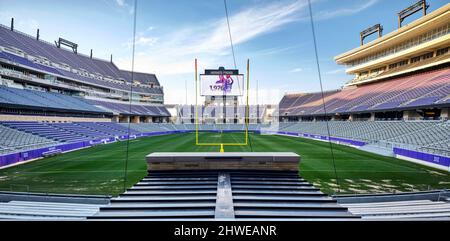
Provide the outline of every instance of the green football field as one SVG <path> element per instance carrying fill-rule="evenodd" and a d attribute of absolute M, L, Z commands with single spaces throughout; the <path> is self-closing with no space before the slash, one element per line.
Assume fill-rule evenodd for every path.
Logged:
<path fill-rule="evenodd" d="M 412 191 L 435 189 L 450 188 L 450 174 L 445 172 L 397 159 L 368 153 L 346 146 L 334 145 L 335 164 L 337 171 L 337 183 L 329 147 L 329 143 L 300 138 L 283 136 L 250 134 L 249 146 L 225 147 L 225 151 L 292 151 L 301 155 L 300 171 L 302 176 L 328 194 L 341 193 L 370 193 Z M 102 194 L 117 195 L 123 192 L 125 162 L 127 142 L 126 141 L 79 150 L 0 170 L 0 190 L 54 193 L 90 194 Z M 180 152 L 201 151 L 219 151 L 218 147 L 195 146 L 195 133 L 158 136 L 136 139 L 129 142 L 129 158 L 127 168 L 126 187 L 130 187 L 146 175 L 146 165 L 144 157 L 149 153 L 163 151 L 176 151 Z M 214 139 L 216 134 L 201 133 L 201 138 L 210 138 Z M 242 135 L 242 133 L 236 133 L 228 135 Z"/>
<path fill-rule="evenodd" d="M 244 131 L 240 132 L 224 132 L 221 131 L 217 132 L 199 132 L 198 141 L 199 144 L 216 143 L 233 144 L 238 144 L 236 143 L 244 144 L 246 141 L 246 135 Z"/>

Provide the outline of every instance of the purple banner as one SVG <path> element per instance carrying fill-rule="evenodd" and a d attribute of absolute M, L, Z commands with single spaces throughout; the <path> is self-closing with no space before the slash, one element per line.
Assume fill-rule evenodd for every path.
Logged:
<path fill-rule="evenodd" d="M 356 146 L 362 146 L 366 145 L 366 143 L 361 141 L 357 141 L 348 139 L 333 137 L 328 138 L 328 136 L 317 135 L 305 133 L 299 134 L 301 133 L 289 132 L 277 132 L 277 134 L 280 134 L 294 136 L 301 136 L 309 138 L 324 140 L 327 140 L 336 141 L 349 144 Z"/>
<path fill-rule="evenodd" d="M 410 150 L 394 147 L 393 152 L 398 155 L 399 155 L 416 159 L 430 163 L 431 163 L 446 167 L 450 167 L 450 158 L 438 155 L 426 153 Z"/>
<path fill-rule="evenodd" d="M 328 140 L 350 144 L 356 146 L 363 146 L 367 144 L 367 143 L 360 141 L 359 141 L 348 139 L 333 137 L 328 138 L 328 136 L 317 135 L 305 133 L 301 134 L 305 137 L 313 138 L 315 139 Z"/>

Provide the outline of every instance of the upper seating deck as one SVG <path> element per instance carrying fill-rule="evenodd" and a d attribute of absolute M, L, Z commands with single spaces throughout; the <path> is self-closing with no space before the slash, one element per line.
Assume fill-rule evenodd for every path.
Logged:
<path fill-rule="evenodd" d="M 32 68 L 38 71 L 43 71 L 80 82 L 86 84 L 105 88 L 111 88 L 120 90 L 131 91 L 131 89 L 135 92 L 147 93 L 156 94 L 162 94 L 162 88 L 151 88 L 140 86 L 134 86 L 128 85 L 122 82 L 113 81 L 105 80 L 101 80 L 88 76 L 80 75 L 63 69 L 59 69 L 31 61 L 26 58 L 5 52 L 0 52 L 0 60 L 2 60 L 21 65 L 30 68 Z M 156 77 L 148 79 L 152 80 L 157 78 Z M 128 74 L 124 76 L 130 77 Z"/>
<path fill-rule="evenodd" d="M 448 103 L 450 95 L 450 68 L 444 68 L 442 69 L 425 72 L 384 81 L 360 86 L 356 88 L 346 89 L 330 94 L 324 97 L 325 105 L 328 114 L 343 113 L 368 112 L 382 110 L 391 110 L 404 108 L 423 107 Z M 285 96 L 280 103 L 280 116 L 307 116 L 324 114 L 324 110 L 321 93 L 315 93 L 316 99 L 306 99 L 306 95 L 292 96 Z"/>
<path fill-rule="evenodd" d="M 9 46 L 21 49 L 23 51 L 34 56 L 43 56 L 55 63 L 64 63 L 78 69 L 84 69 L 92 73 L 99 73 L 105 76 L 110 76 L 117 79 L 122 77 L 119 69 L 115 65 L 110 62 L 93 58 L 80 54 L 76 54 L 71 51 L 56 47 L 55 45 L 36 39 L 16 31 L 12 31 L 5 26 L 1 25 L 0 28 L 0 34 L 3 38 L 0 38 L 0 45 L 5 46 Z"/>
<path fill-rule="evenodd" d="M 130 91 L 132 82 L 131 75 L 128 71 L 119 70 L 114 63 L 100 59 L 94 58 L 81 54 L 76 54 L 72 51 L 57 47 L 53 44 L 43 41 L 17 31 L 12 31 L 7 27 L 0 24 L 0 46 L 6 47 L 14 49 L 19 49 L 23 52 L 34 57 L 43 58 L 51 62 L 58 64 L 67 65 L 78 71 L 86 71 L 92 74 L 101 75 L 103 79 L 101 80 L 77 74 L 73 72 L 31 61 L 26 58 L 5 52 L 0 52 L 0 58 L 9 61 L 39 70 L 44 71 L 57 75 L 85 82 L 85 83 L 123 90 Z M 159 82 L 154 74 L 139 73 L 135 73 L 134 77 L 138 77 L 142 84 L 154 85 L 155 89 L 148 86 L 133 85 L 133 91 L 138 92 L 156 94 L 162 94 L 162 90 L 159 86 Z M 117 81 L 109 81 L 105 79 L 114 79 Z M 127 83 L 120 83 L 123 79 Z"/>

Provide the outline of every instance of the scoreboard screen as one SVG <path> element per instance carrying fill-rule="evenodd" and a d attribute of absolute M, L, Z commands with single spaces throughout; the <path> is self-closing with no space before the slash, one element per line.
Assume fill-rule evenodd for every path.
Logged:
<path fill-rule="evenodd" d="M 201 74 L 200 77 L 200 95 L 203 96 L 242 96 L 244 91 L 244 76 L 240 74 L 236 75 L 222 74 L 215 75 L 211 75 Z"/>

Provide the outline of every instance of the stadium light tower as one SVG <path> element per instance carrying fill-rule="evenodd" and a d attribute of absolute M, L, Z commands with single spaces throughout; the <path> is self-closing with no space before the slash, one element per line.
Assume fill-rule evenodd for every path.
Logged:
<path fill-rule="evenodd" d="M 376 24 L 360 32 L 360 42 L 362 46 L 364 43 L 364 39 L 369 36 L 375 33 L 378 33 L 378 37 L 381 37 L 382 35 L 383 28 L 382 25 L 378 24 Z"/>
<path fill-rule="evenodd" d="M 56 40 L 55 43 L 56 47 L 61 48 L 61 45 L 64 45 L 71 48 L 76 55 L 77 53 L 78 44 L 75 43 L 65 39 L 61 38 L 59 38 L 57 42 Z"/>
<path fill-rule="evenodd" d="M 402 23 L 406 18 L 419 11 L 422 10 L 425 17 L 426 13 L 426 9 L 427 10 L 429 6 L 430 5 L 426 3 L 426 0 L 420 0 L 414 4 L 404 9 L 398 13 L 398 28 L 401 28 Z"/>

